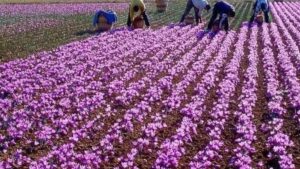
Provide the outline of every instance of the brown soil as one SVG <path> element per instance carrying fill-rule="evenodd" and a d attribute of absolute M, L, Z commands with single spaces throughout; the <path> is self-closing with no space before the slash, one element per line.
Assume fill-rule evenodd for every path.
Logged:
<path fill-rule="evenodd" d="M 256 152 L 252 157 L 255 164 L 256 164 L 262 160 L 266 166 L 270 165 L 274 167 L 272 163 L 273 163 L 273 161 L 276 163 L 273 159 L 269 159 L 268 160 L 267 155 L 270 150 L 266 147 L 267 136 L 267 133 L 262 132 L 260 129 L 262 124 L 268 122 L 265 119 L 266 115 L 267 117 L 269 112 L 268 107 L 268 101 L 266 97 L 267 90 L 266 85 L 265 79 L 266 79 L 265 71 L 264 71 L 262 59 L 263 55 L 261 51 L 263 46 L 262 37 L 260 33 L 261 31 L 262 33 L 262 28 L 260 27 L 258 31 L 258 51 L 258 66 L 257 71 L 258 69 L 257 90 L 257 100 L 256 105 L 253 110 L 254 112 L 255 119 L 254 120 L 254 124 L 256 125 L 257 131 L 257 139 L 254 144 L 256 151 Z"/>

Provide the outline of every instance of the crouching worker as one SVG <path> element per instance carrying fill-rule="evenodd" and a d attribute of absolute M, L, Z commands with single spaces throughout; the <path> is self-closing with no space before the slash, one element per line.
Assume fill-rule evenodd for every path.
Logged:
<path fill-rule="evenodd" d="M 254 20 L 261 11 L 264 13 L 265 22 L 269 23 L 269 1 L 267 0 L 256 0 L 255 4 L 254 2 L 253 10 L 253 14 L 250 20 L 250 24 L 253 23 Z"/>
<path fill-rule="evenodd" d="M 235 17 L 235 11 L 234 7 L 227 2 L 223 1 L 219 1 L 214 5 L 213 12 L 213 13 L 208 25 L 208 30 L 211 30 L 213 26 L 216 22 L 215 21 L 219 14 L 219 19 L 217 23 L 219 24 L 219 28 L 221 28 L 223 25 L 225 31 L 228 32 L 229 28 L 228 17 Z"/>
<path fill-rule="evenodd" d="M 112 29 L 113 25 L 117 20 L 117 14 L 113 11 L 109 10 L 105 11 L 99 10 L 95 15 L 93 21 L 93 25 L 96 26 L 97 26 L 97 31 L 107 31 L 111 29 Z"/>
<path fill-rule="evenodd" d="M 196 24 L 199 24 L 199 19 L 201 24 L 202 22 L 201 14 L 203 9 L 206 9 L 208 12 L 211 8 L 212 7 L 208 4 L 207 0 L 188 0 L 187 3 L 184 13 L 181 18 L 180 23 L 182 23 L 185 19 L 185 18 L 189 13 L 192 8 L 194 8 L 195 14 Z"/>
<path fill-rule="evenodd" d="M 129 12 L 128 16 L 127 25 L 129 28 L 133 24 L 134 27 L 136 27 L 140 28 L 142 26 L 136 26 L 134 22 L 136 21 L 134 20 L 144 20 L 146 26 L 149 27 L 150 27 L 150 25 L 147 14 L 146 13 L 145 5 L 143 1 L 144 0 L 131 0 L 131 2 L 129 8 Z"/>

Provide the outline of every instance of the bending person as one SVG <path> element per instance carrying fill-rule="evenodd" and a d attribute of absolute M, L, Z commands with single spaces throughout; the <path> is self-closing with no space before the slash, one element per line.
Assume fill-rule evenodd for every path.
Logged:
<path fill-rule="evenodd" d="M 146 13 L 145 5 L 143 1 L 144 0 L 131 0 L 131 2 L 129 8 L 128 18 L 127 22 L 127 26 L 130 27 L 136 17 L 138 17 L 142 16 L 143 20 L 144 18 L 145 24 L 148 28 L 150 25 L 147 14 Z"/>
<path fill-rule="evenodd" d="M 213 12 L 213 13 L 208 25 L 208 30 L 211 30 L 214 23 L 218 16 L 219 14 L 219 24 L 220 26 L 224 26 L 225 31 L 228 32 L 229 28 L 228 17 L 235 17 L 235 9 L 232 5 L 227 2 L 223 1 L 219 1 L 214 5 Z"/>
<path fill-rule="evenodd" d="M 207 0 L 188 0 L 187 3 L 184 13 L 181 18 L 180 23 L 182 23 L 187 15 L 188 15 L 191 9 L 194 8 L 195 14 L 196 23 L 199 24 L 199 19 L 201 24 L 202 22 L 201 14 L 204 8 L 205 9 L 208 11 L 212 8 L 211 7 L 208 3 Z"/>
<path fill-rule="evenodd" d="M 255 17 L 259 14 L 260 11 L 263 11 L 265 19 L 265 22 L 269 23 L 269 1 L 267 0 L 256 0 L 255 4 L 254 2 L 253 10 L 253 14 L 250 20 L 250 24 L 254 21 Z"/>

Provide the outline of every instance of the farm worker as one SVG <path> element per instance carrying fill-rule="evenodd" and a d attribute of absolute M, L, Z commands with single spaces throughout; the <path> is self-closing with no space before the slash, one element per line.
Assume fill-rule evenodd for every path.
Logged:
<path fill-rule="evenodd" d="M 150 25 L 147 14 L 146 13 L 145 5 L 143 1 L 144 0 L 131 0 L 130 6 L 129 7 L 129 11 L 127 23 L 127 25 L 129 28 L 136 17 L 142 16 L 145 22 L 145 24 L 148 28 Z"/>
<path fill-rule="evenodd" d="M 194 8 L 195 14 L 196 23 L 198 24 L 200 19 L 200 23 L 202 23 L 201 14 L 202 10 L 205 9 L 208 11 L 212 8 L 211 7 L 208 3 L 207 0 L 188 0 L 187 3 L 184 13 L 181 18 L 180 23 L 182 23 L 187 15 L 188 15 L 191 9 Z"/>
<path fill-rule="evenodd" d="M 219 14 L 219 27 L 224 26 L 225 31 L 228 32 L 229 28 L 228 17 L 235 17 L 235 8 L 230 4 L 229 3 L 222 0 L 218 0 L 214 6 L 213 11 L 213 13 L 208 25 L 208 30 L 211 30 L 213 25 L 214 24 L 216 19 L 218 16 Z"/>
<path fill-rule="evenodd" d="M 268 16 L 269 10 L 269 1 L 267 0 L 256 0 L 255 4 L 254 2 L 253 10 L 253 14 L 250 20 L 250 24 L 254 21 L 255 17 L 259 14 L 260 11 L 263 11 L 265 19 L 266 22 L 269 23 L 269 14 Z"/>
<path fill-rule="evenodd" d="M 106 19 L 108 24 L 110 24 L 110 25 L 116 22 L 117 20 L 117 16 L 116 12 L 110 10 L 102 11 L 104 10 L 100 10 L 98 11 L 97 11 L 93 19 L 93 24 L 95 27 L 98 23 L 99 25 L 99 18 L 100 16 L 104 16 Z"/>

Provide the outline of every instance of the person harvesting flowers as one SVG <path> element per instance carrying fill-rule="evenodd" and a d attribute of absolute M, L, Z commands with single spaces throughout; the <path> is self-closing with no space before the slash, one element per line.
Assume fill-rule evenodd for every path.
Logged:
<path fill-rule="evenodd" d="M 129 6 L 129 10 L 127 24 L 128 27 L 131 27 L 132 24 L 137 17 L 138 19 L 138 17 L 143 19 L 145 23 L 146 26 L 149 27 L 150 27 L 150 25 L 147 14 L 146 13 L 146 8 L 144 3 L 143 0 L 131 0 L 131 2 Z"/>
<path fill-rule="evenodd" d="M 195 14 L 196 23 L 199 24 L 199 19 L 201 24 L 202 23 L 201 14 L 202 10 L 205 9 L 208 11 L 212 8 L 211 7 L 208 3 L 207 0 L 188 0 L 187 3 L 184 13 L 181 18 L 180 23 L 182 23 L 187 15 L 188 15 L 191 9 L 194 8 Z"/>
<path fill-rule="evenodd" d="M 228 32 L 229 28 L 228 17 L 235 17 L 235 9 L 232 5 L 225 1 L 221 0 L 220 2 L 220 0 L 216 2 L 214 6 L 212 16 L 209 22 L 208 27 L 208 31 L 209 29 L 210 31 L 215 23 L 215 21 L 217 18 L 219 14 L 219 18 L 217 23 L 219 24 L 219 28 L 221 28 L 223 25 L 225 31 Z"/>
<path fill-rule="evenodd" d="M 117 22 L 117 16 L 116 12 L 110 10 L 102 11 L 104 10 L 101 10 L 97 11 L 93 19 L 93 25 L 96 26 L 98 31 L 106 31 L 111 29 L 113 24 L 113 23 Z"/>
<path fill-rule="evenodd" d="M 253 13 L 251 18 L 250 19 L 250 24 L 253 23 L 254 20 L 257 15 L 262 11 L 264 14 L 265 22 L 269 23 L 269 1 L 267 0 L 256 0 L 256 1 L 253 6 Z"/>

